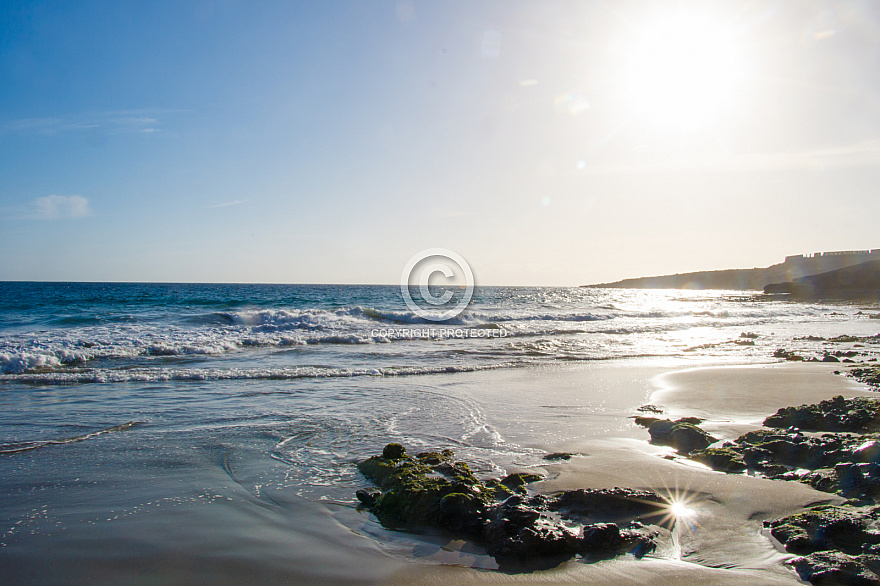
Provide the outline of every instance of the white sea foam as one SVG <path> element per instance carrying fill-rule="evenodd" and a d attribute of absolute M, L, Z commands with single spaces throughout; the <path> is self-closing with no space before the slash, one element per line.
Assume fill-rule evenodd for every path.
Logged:
<path fill-rule="evenodd" d="M 206 363 L 229 356 L 263 356 L 277 349 L 289 352 L 311 346 L 326 347 L 334 359 L 316 361 L 321 364 L 363 366 L 365 354 L 375 355 L 376 369 L 404 364 L 435 368 L 434 359 L 444 353 L 460 357 L 466 366 L 482 367 L 485 360 L 518 362 L 522 357 L 535 356 L 560 359 L 592 359 L 628 354 L 672 355 L 710 343 L 713 349 L 704 352 L 755 354 L 773 343 L 767 335 L 760 339 L 755 348 L 728 348 L 716 340 L 681 341 L 679 333 L 702 328 L 732 331 L 723 335 L 730 341 L 738 335 L 737 329 L 777 328 L 787 323 L 849 323 L 856 311 L 813 304 L 730 301 L 718 295 L 658 292 L 597 292 L 590 290 L 535 290 L 504 292 L 495 303 L 478 302 L 430 336 L 413 336 L 409 329 L 436 325 L 408 311 L 353 304 L 338 308 L 304 307 L 276 308 L 245 307 L 232 310 L 185 313 L 188 307 L 162 306 L 169 316 L 158 320 L 125 308 L 126 319 L 92 319 L 86 314 L 62 327 L 0 330 L 0 375 L 67 373 L 77 380 L 109 376 L 104 372 L 165 364 L 166 370 L 179 366 L 173 361 L 189 357 Z M 455 327 L 504 330 L 504 335 L 456 339 Z M 375 348 L 341 354 L 332 347 L 362 346 Z M 402 349 L 395 355 L 385 349 L 389 344 Z M 83 374 L 85 368 L 104 374 Z M 176 371 L 172 376 L 190 376 Z"/>
<path fill-rule="evenodd" d="M 50 384 L 147 382 L 188 381 L 259 380 L 288 380 L 308 378 L 342 378 L 372 376 L 403 376 L 480 371 L 517 366 L 515 362 L 480 365 L 402 366 L 396 366 L 376 368 L 339 368 L 310 366 L 306 367 L 280 368 L 234 368 L 230 369 L 210 368 L 135 368 L 122 370 L 110 369 L 91 369 L 83 371 L 10 374 L 6 379 L 20 382 Z"/>

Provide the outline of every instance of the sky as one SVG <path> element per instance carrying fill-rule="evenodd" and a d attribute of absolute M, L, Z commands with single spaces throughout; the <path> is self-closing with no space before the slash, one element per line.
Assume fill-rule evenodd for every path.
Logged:
<path fill-rule="evenodd" d="M 454 0 L 283 1 L 25 2 L 4 1 L 0 24 L 0 280 L 322 283 L 397 283 L 407 260 L 426 248 L 448 248 L 466 259 L 480 285 L 578 285 L 638 276 L 772 265 L 791 253 L 880 248 L 880 4 L 868 1 Z"/>

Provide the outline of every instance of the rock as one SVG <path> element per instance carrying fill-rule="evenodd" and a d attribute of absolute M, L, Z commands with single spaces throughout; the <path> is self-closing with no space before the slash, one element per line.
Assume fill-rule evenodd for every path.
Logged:
<path fill-rule="evenodd" d="M 788 552 L 803 554 L 832 549 L 855 555 L 866 551 L 871 545 L 880 544 L 880 535 L 872 527 L 880 513 L 880 507 L 863 507 L 824 505 L 778 520 L 764 522 L 765 526 L 770 527 L 771 534 L 783 544 Z"/>
<path fill-rule="evenodd" d="M 652 422 L 648 427 L 652 443 L 674 447 L 680 453 L 686 455 L 693 451 L 706 448 L 717 440 L 706 432 L 690 422 L 681 420 L 676 421 L 666 420 Z"/>
<path fill-rule="evenodd" d="M 532 482 L 540 481 L 542 477 L 541 475 L 529 473 L 515 473 L 507 476 L 500 481 L 500 484 L 512 490 L 518 490 L 525 491 L 525 485 Z"/>
<path fill-rule="evenodd" d="M 400 444 L 395 443 L 387 444 L 383 450 L 383 458 L 390 459 L 398 459 L 402 458 L 406 455 L 405 448 Z"/>
<path fill-rule="evenodd" d="M 860 462 L 880 462 L 880 443 L 876 440 L 868 440 L 853 451 L 853 460 Z"/>
<path fill-rule="evenodd" d="M 820 468 L 802 477 L 800 481 L 808 484 L 813 488 L 825 492 L 835 492 L 838 484 L 838 478 L 834 469 L 828 468 Z"/>
<path fill-rule="evenodd" d="M 489 554 L 496 558 L 505 558 L 518 559 L 536 557 L 560 556 L 568 558 L 579 550 L 577 536 L 570 530 L 562 526 L 556 526 L 548 524 L 537 524 L 523 527 L 519 531 L 494 544 L 489 550 Z"/>
<path fill-rule="evenodd" d="M 628 550 L 639 556 L 653 550 L 657 534 L 632 521 L 633 517 L 660 510 L 663 500 L 655 493 L 622 488 L 562 492 L 551 496 L 525 494 L 525 484 L 542 479 L 538 474 L 514 473 L 499 481 L 482 482 L 473 475 L 466 463 L 454 461 L 452 451 L 424 452 L 413 458 L 398 444 L 388 444 L 381 455 L 372 457 L 358 463 L 358 469 L 381 489 L 361 489 L 356 492 L 357 497 L 385 527 L 427 526 L 445 530 L 474 540 L 485 546 L 502 566 L 536 558 L 551 559 L 559 563 L 577 554 L 612 556 Z M 624 528 L 612 522 L 583 524 L 583 518 L 589 515 L 613 516 L 630 524 Z"/>
<path fill-rule="evenodd" d="M 515 493 L 509 488 L 505 486 L 497 479 L 490 479 L 485 482 L 485 487 L 493 497 L 501 502 Z"/>
<path fill-rule="evenodd" d="M 782 358 L 789 361 L 803 361 L 804 357 L 796 354 L 793 352 L 780 348 L 774 351 L 773 356 L 777 358 Z"/>
<path fill-rule="evenodd" d="M 841 433 L 806 434 L 794 429 L 761 429 L 744 434 L 733 442 L 725 442 L 721 448 L 708 448 L 690 453 L 690 457 L 717 470 L 733 473 L 740 472 L 747 468 L 761 473 L 768 478 L 799 481 L 825 492 L 837 492 L 846 498 L 865 498 L 872 499 L 880 496 L 880 442 L 872 438 L 865 442 L 864 436 Z"/>
<path fill-rule="evenodd" d="M 836 363 L 841 361 L 837 357 L 830 355 L 825 355 L 823 359 L 822 358 L 822 362 L 832 362 Z"/>
<path fill-rule="evenodd" d="M 543 455 L 543 459 L 552 461 L 553 460 L 570 460 L 573 454 L 569 453 L 561 452 L 557 452 L 555 453 L 551 453 L 544 456 Z"/>
<path fill-rule="evenodd" d="M 847 374 L 859 381 L 875 387 L 880 386 L 880 367 L 871 366 L 873 367 L 862 367 L 854 368 Z"/>
<path fill-rule="evenodd" d="M 381 491 L 374 489 L 361 489 L 356 491 L 356 496 L 359 501 L 363 504 L 369 507 L 373 505 L 378 497 L 381 495 Z"/>
<path fill-rule="evenodd" d="M 584 528 L 582 538 L 581 536 L 582 549 L 594 552 L 609 551 L 617 550 L 621 546 L 623 539 L 619 527 L 613 523 L 598 523 Z"/>
<path fill-rule="evenodd" d="M 625 488 L 614 488 L 612 489 L 583 489 L 566 491 L 555 496 L 547 503 L 550 509 L 561 512 L 565 517 L 581 520 L 587 519 L 596 520 L 619 520 L 625 518 L 629 518 L 662 514 L 669 504 L 655 492 Z"/>
<path fill-rule="evenodd" d="M 723 447 L 721 448 L 708 448 L 696 452 L 691 455 L 692 459 L 707 465 L 713 469 L 726 472 L 740 472 L 746 469 L 747 467 L 742 455 L 729 447 Z"/>
<path fill-rule="evenodd" d="M 876 564 L 875 560 L 868 560 L 867 556 L 858 556 L 854 557 L 835 551 L 824 551 L 793 559 L 789 562 L 795 567 L 801 579 L 817 585 L 880 585 L 880 578 L 871 570 L 865 562 Z"/>
<path fill-rule="evenodd" d="M 438 525 L 439 501 L 448 494 L 458 492 L 479 494 L 481 499 L 490 500 L 492 496 L 463 462 L 456 462 L 442 453 L 425 453 L 422 458 L 413 458 L 405 455 L 405 450 L 398 444 L 390 444 L 384 448 L 382 457 L 373 457 L 359 463 L 358 468 L 365 476 L 377 484 L 383 491 L 373 502 L 371 509 L 383 525 L 392 527 L 423 524 Z"/>
<path fill-rule="evenodd" d="M 663 408 L 650 404 L 646 404 L 637 408 L 636 410 L 642 412 L 663 413 Z"/>
<path fill-rule="evenodd" d="M 819 431 L 855 431 L 866 432 L 880 430 L 880 402 L 870 398 L 860 397 L 849 399 L 837 395 L 833 399 L 822 401 L 816 404 L 782 408 L 763 422 L 766 427 L 786 428 L 793 427 L 800 429 Z"/>
<path fill-rule="evenodd" d="M 461 532 L 475 534 L 480 534 L 485 521 L 485 514 L 486 508 L 484 504 L 478 497 L 471 494 L 457 493 L 450 493 L 441 498 L 439 502 L 439 522 L 440 526 L 455 532 Z"/>

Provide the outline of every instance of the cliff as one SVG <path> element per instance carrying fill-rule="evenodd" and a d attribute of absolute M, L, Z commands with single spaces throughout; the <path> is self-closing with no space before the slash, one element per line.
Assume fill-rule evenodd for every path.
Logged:
<path fill-rule="evenodd" d="M 683 289 L 762 290 L 769 284 L 776 284 L 795 281 L 806 276 L 815 275 L 875 260 L 880 260 L 880 249 L 866 251 L 821 253 L 811 256 L 789 256 L 784 262 L 761 268 L 716 270 L 627 279 L 615 282 L 589 285 L 585 287 L 610 288 Z"/>
<path fill-rule="evenodd" d="M 764 289 L 764 293 L 789 293 L 796 297 L 803 298 L 828 297 L 844 297 L 853 298 L 876 297 L 880 294 L 880 259 L 815 275 L 806 276 L 791 281 L 767 285 Z"/>

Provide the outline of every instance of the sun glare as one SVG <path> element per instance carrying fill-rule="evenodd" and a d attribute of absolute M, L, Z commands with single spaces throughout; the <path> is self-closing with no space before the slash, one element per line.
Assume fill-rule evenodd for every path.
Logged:
<path fill-rule="evenodd" d="M 669 506 L 669 512 L 673 517 L 678 518 L 688 517 L 694 515 L 694 510 L 688 507 L 686 503 L 681 501 L 673 501 Z"/>
<path fill-rule="evenodd" d="M 719 17 L 715 20 L 708 14 L 679 14 L 655 20 L 635 30 L 624 51 L 624 61 L 621 68 L 623 94 L 633 114 L 649 125 L 665 131 L 680 133 L 696 132 L 714 124 L 736 104 L 741 89 L 745 63 L 742 44 L 736 32 Z"/>

